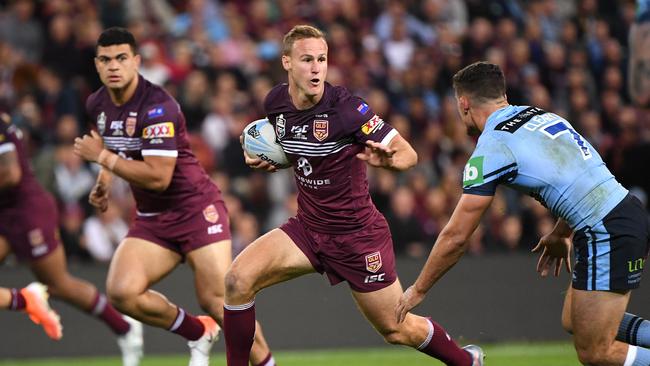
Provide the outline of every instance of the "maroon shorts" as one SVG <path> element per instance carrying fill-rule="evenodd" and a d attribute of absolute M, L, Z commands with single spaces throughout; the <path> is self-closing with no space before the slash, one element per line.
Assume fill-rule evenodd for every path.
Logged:
<path fill-rule="evenodd" d="M 42 258 L 53 252 L 60 244 L 60 238 L 58 230 L 58 211 L 53 197 L 48 194 L 40 194 L 36 196 L 29 197 L 22 201 L 18 207 L 0 208 L 0 235 L 8 241 L 11 249 L 19 261 L 34 261 Z"/>
<path fill-rule="evenodd" d="M 230 240 L 231 236 L 228 213 L 223 201 L 217 200 L 202 207 L 197 207 L 178 209 L 172 209 L 153 216 L 144 216 L 138 215 L 131 226 L 127 236 L 146 240 L 167 248 L 184 256 L 189 252 L 207 245 L 224 240 Z"/>
<path fill-rule="evenodd" d="M 377 214 L 377 218 L 371 221 L 366 228 L 355 233 L 343 234 L 326 234 L 313 231 L 297 218 L 293 217 L 280 227 L 306 255 L 315 269 L 320 273 L 326 273 L 331 284 L 334 285 L 346 280 L 353 290 L 359 292 L 370 292 L 382 289 L 392 284 L 398 278 L 395 269 L 395 261 L 391 234 L 387 223 L 383 216 Z"/>

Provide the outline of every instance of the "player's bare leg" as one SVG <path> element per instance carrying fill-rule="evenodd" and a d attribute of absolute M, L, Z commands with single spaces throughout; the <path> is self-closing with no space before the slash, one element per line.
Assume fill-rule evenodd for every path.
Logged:
<path fill-rule="evenodd" d="M 225 240 L 191 251 L 187 256 L 188 263 L 194 271 L 195 287 L 199 303 L 202 309 L 209 314 L 217 321 L 219 325 L 223 326 L 223 322 L 225 287 L 225 275 L 227 270 L 232 262 L 231 240 Z M 255 337 L 250 356 L 250 361 L 252 365 L 266 364 L 271 358 L 270 350 L 262 334 L 259 322 L 256 322 L 256 328 Z"/>
<path fill-rule="evenodd" d="M 583 364 L 598 365 L 623 365 L 626 359 L 629 345 L 615 340 L 618 328 L 630 298 L 630 292 L 623 294 L 601 291 L 587 291 L 571 289 L 570 302 L 571 322 L 574 338 L 574 343 L 579 359 Z"/>
<path fill-rule="evenodd" d="M 107 280 L 107 293 L 114 306 L 122 312 L 144 323 L 161 328 L 169 328 L 176 318 L 178 311 L 177 307 L 173 304 L 163 295 L 148 288 L 170 273 L 181 262 L 181 256 L 177 253 L 145 240 L 134 238 L 126 238 L 118 247 L 111 262 Z"/>
<path fill-rule="evenodd" d="M 446 333 L 438 324 L 426 318 L 408 313 L 403 323 L 397 323 L 394 310 L 403 292 L 398 279 L 394 283 L 385 288 L 371 292 L 362 292 L 352 291 L 353 296 L 360 310 L 377 331 L 381 334 L 388 343 L 410 346 L 439 359 L 449 365 L 470 366 L 474 364 L 470 353 L 460 348 Z M 482 365 L 482 357 L 479 363 L 475 364 Z"/>
<path fill-rule="evenodd" d="M 286 281 L 315 271 L 309 260 L 285 232 L 279 229 L 274 229 L 259 238 L 247 247 L 234 261 L 225 278 L 226 289 L 224 321 L 224 331 L 226 335 L 227 358 L 229 366 L 244 366 L 248 365 L 248 359 L 256 326 L 254 300 L 255 294 L 261 290 L 274 284 Z"/>

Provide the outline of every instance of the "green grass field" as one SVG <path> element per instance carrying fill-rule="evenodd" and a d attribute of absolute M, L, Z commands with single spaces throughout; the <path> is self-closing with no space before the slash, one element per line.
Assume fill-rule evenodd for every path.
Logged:
<path fill-rule="evenodd" d="M 386 347 L 378 349 L 359 349 L 304 351 L 279 351 L 273 355 L 280 366 L 397 366 L 401 365 L 410 366 L 422 366 L 443 365 L 419 353 L 406 348 Z M 488 345 L 484 347 L 487 354 L 486 365 L 501 366 L 574 366 L 579 364 L 572 345 L 568 343 L 527 343 L 525 344 L 502 344 Z M 105 357 L 107 358 L 72 358 L 62 359 L 16 360 L 0 361 L 0 366 L 68 366 L 73 365 L 96 366 L 112 366 L 121 364 L 118 358 Z M 141 366 L 171 366 L 186 365 L 188 361 L 188 355 L 174 355 L 170 356 L 146 356 Z M 225 365 L 225 355 L 216 352 L 212 357 L 212 366 L 218 366 Z"/>

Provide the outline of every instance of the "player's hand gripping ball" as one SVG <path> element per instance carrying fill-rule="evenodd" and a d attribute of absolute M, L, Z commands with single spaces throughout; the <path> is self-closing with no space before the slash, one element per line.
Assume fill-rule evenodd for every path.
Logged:
<path fill-rule="evenodd" d="M 281 146 L 276 140 L 275 130 L 266 117 L 252 122 L 245 127 L 243 133 L 243 147 L 245 152 L 251 157 L 256 157 L 274 166 L 279 169 L 287 168 L 291 165 Z"/>

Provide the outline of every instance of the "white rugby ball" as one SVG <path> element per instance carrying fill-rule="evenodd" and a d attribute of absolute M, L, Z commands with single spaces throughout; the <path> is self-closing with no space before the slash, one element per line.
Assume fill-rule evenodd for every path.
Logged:
<path fill-rule="evenodd" d="M 251 157 L 256 157 L 273 165 L 279 169 L 287 168 L 291 165 L 280 144 L 276 140 L 275 128 L 270 123 L 267 118 L 262 118 L 249 123 L 244 129 L 243 134 L 243 147 L 246 153 Z"/>

